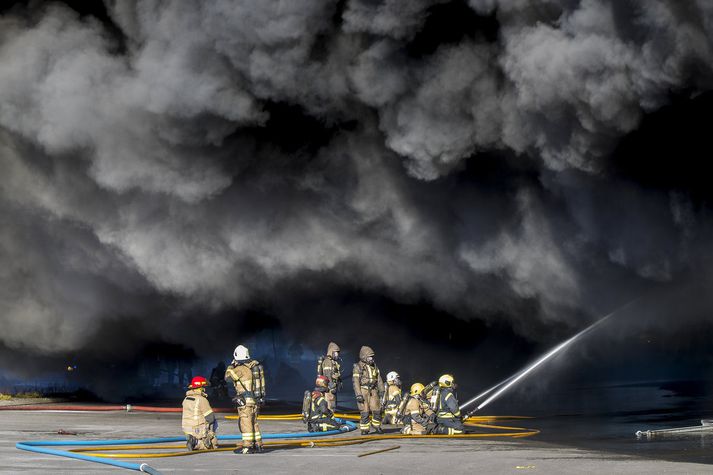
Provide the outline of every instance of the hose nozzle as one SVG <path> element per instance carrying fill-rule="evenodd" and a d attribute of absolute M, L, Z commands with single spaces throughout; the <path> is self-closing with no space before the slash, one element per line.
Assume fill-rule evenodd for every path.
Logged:
<path fill-rule="evenodd" d="M 479 409 L 477 407 L 467 413 L 466 414 L 464 419 L 466 419 L 474 415 Z"/>

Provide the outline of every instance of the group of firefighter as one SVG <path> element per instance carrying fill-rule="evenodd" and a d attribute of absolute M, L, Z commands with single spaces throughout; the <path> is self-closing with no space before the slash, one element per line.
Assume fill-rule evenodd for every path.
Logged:
<path fill-rule="evenodd" d="M 354 364 L 352 372 L 353 388 L 360 415 L 360 428 L 362 435 L 369 434 L 372 428 L 378 434 L 383 433 L 382 424 L 402 425 L 402 434 L 418 435 L 431 434 L 459 434 L 465 431 L 455 390 L 456 386 L 453 376 L 446 374 L 426 385 L 417 382 L 411 385 L 409 391 L 403 392 L 399 375 L 394 371 L 387 373 L 385 385 L 380 371 L 375 362 L 375 353 L 370 347 L 364 346 L 360 349 L 358 362 Z M 257 360 L 251 359 L 247 348 L 240 344 L 234 351 L 233 360 L 225 371 L 225 380 L 235 388 L 236 396 L 233 400 L 237 407 L 243 445 L 234 451 L 241 454 L 261 453 L 264 449 L 258 422 L 258 413 L 265 400 L 265 379 L 263 367 Z M 339 429 L 342 424 L 335 417 L 338 393 L 342 385 L 342 371 L 339 346 L 333 342 L 328 345 L 327 354 L 318 358 L 317 373 L 314 390 L 304 392 L 302 416 L 310 432 L 323 432 Z M 182 427 L 186 437 L 188 450 L 200 450 L 217 448 L 217 420 L 209 403 L 205 388 L 210 385 L 204 377 L 196 376 L 191 381 L 183 403 Z"/>

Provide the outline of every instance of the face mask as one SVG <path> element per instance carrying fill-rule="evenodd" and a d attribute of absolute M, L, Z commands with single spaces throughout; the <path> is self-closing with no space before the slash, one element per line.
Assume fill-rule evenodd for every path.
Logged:
<path fill-rule="evenodd" d="M 332 357 L 334 360 L 338 360 L 339 358 L 339 352 L 335 351 L 332 353 Z"/>
<path fill-rule="evenodd" d="M 366 362 L 367 364 L 372 365 L 373 365 L 374 361 L 374 358 L 370 356 L 371 357 L 367 357 Z"/>

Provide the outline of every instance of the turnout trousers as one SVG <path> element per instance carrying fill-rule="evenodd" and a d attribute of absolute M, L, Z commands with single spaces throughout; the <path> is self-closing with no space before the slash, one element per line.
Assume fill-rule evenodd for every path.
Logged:
<path fill-rule="evenodd" d="M 257 420 L 258 412 L 258 407 L 254 405 L 247 405 L 238 408 L 239 422 L 239 426 L 242 436 L 242 445 L 244 448 L 259 447 L 263 446 L 262 438 Z"/>
<path fill-rule="evenodd" d="M 371 426 L 378 429 L 381 425 L 381 406 L 376 388 L 371 389 L 361 386 L 361 394 L 364 399 L 364 403 L 358 403 L 358 408 L 360 412 L 360 429 L 365 431 L 369 430 Z"/>

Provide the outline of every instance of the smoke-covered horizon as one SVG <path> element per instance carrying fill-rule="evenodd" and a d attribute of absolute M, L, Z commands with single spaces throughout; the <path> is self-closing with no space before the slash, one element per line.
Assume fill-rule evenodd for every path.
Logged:
<path fill-rule="evenodd" d="M 712 234 L 703 150 L 713 82 L 713 6 L 705 2 L 617 0 L 326 1 L 322 0 L 186 2 L 182 1 L 109 1 L 89 13 L 71 3 L 22 2 L 0 13 L 0 345 L 4 352 L 43 358 L 86 353 L 101 358 L 132 358 L 154 340 L 206 351 L 204 346 L 232 348 L 242 336 L 274 325 L 317 349 L 335 336 L 350 344 L 448 344 L 455 332 L 421 328 L 451 325 L 458 331 L 501 332 L 524 344 L 540 345 L 566 334 L 647 290 L 694 280 L 706 287 Z"/>

